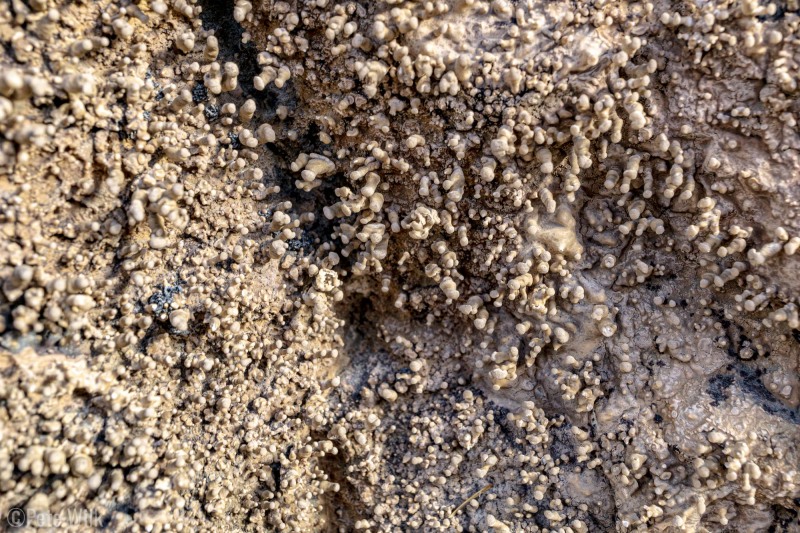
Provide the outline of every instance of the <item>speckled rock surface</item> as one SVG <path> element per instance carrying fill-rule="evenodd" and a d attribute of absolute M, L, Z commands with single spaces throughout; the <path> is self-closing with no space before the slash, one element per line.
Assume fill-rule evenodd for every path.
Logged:
<path fill-rule="evenodd" d="M 800 97 L 800 7 L 796 0 L 610 2 L 603 0 L 282 1 L 260 0 L 11 0 L 0 4 L 0 445 L 0 515 L 24 508 L 32 531 L 37 517 L 83 510 L 97 521 L 64 524 L 77 531 L 100 527 L 116 531 L 508 531 L 576 533 L 612 531 L 800 531 Z"/>

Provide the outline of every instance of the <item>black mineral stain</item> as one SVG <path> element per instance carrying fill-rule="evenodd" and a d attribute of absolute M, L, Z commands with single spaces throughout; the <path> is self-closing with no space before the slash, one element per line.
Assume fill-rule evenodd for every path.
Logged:
<path fill-rule="evenodd" d="M 795 424 L 800 424 L 800 411 L 787 407 L 766 388 L 761 379 L 762 371 L 740 363 L 727 366 L 727 370 L 733 373 L 714 375 L 709 379 L 706 392 L 712 399 L 711 406 L 717 406 L 726 401 L 736 392 L 729 390 L 735 383 L 736 389 L 747 396 L 766 413 L 776 416 Z"/>
<path fill-rule="evenodd" d="M 233 132 L 229 132 L 228 136 L 230 140 L 230 144 L 229 146 L 233 149 L 237 150 L 241 148 L 241 144 L 239 140 L 238 134 L 237 134 Z"/>
<path fill-rule="evenodd" d="M 218 106 L 214 105 L 210 105 L 204 108 L 204 114 L 207 119 L 212 122 L 219 118 L 219 110 Z"/>
<path fill-rule="evenodd" d="M 306 232 L 301 237 L 297 238 L 291 239 L 287 241 L 288 249 L 292 251 L 301 251 L 307 254 L 309 254 L 314 251 L 314 246 L 313 237 Z"/>
<path fill-rule="evenodd" d="M 172 302 L 175 295 L 182 292 L 181 281 L 172 286 L 156 285 L 158 291 L 153 294 L 148 300 L 148 304 L 152 305 L 156 314 L 162 313 Z"/>
<path fill-rule="evenodd" d="M 207 89 L 203 83 L 197 83 L 192 90 L 192 99 L 195 104 L 203 102 L 208 99 L 208 93 Z"/>
<path fill-rule="evenodd" d="M 800 424 L 800 412 L 795 409 L 788 408 L 767 389 L 760 378 L 760 371 L 743 366 L 738 369 L 737 383 L 743 391 L 747 394 L 766 412 L 782 418 L 796 424 Z"/>
<path fill-rule="evenodd" d="M 712 399 L 711 406 L 717 406 L 721 403 L 728 400 L 729 398 L 728 388 L 734 383 L 734 376 L 730 375 L 719 374 L 711 377 L 708 381 L 706 392 Z"/>

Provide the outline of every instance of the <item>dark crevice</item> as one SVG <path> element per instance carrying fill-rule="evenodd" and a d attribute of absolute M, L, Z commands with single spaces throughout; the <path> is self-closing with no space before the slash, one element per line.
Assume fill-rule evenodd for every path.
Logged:
<path fill-rule="evenodd" d="M 245 30 L 233 17 L 234 2 L 222 0 L 199 0 L 199 5 L 203 8 L 200 16 L 204 30 L 213 31 L 219 43 L 219 54 L 217 61 L 221 64 L 228 62 L 235 62 L 239 68 L 238 82 L 245 96 L 251 96 L 255 91 L 253 84 L 253 78 L 260 73 L 260 67 L 257 60 L 258 52 L 256 45 L 251 41 L 243 44 L 242 39 Z"/>
<path fill-rule="evenodd" d="M 338 484 L 340 489 L 336 492 L 330 490 L 325 492 L 322 497 L 324 508 L 323 514 L 326 522 L 326 531 L 340 531 L 343 526 L 349 531 L 353 530 L 355 523 L 368 515 L 367 510 L 360 505 L 359 491 L 347 477 L 346 472 L 348 461 L 338 455 L 326 455 L 319 460 L 319 467 L 326 475 L 329 482 Z M 312 434 L 312 438 L 316 441 L 326 440 L 326 436 L 322 433 Z"/>

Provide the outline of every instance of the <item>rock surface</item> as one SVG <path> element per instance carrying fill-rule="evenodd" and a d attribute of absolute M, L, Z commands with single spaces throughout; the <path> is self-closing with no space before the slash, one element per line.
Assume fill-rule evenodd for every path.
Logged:
<path fill-rule="evenodd" d="M 800 531 L 800 109 L 800 8 L 797 1 L 391 0 L 337 3 L 333 0 L 11 0 L 0 4 L 0 495 L 0 514 L 86 511 L 113 531 L 689 531 Z"/>

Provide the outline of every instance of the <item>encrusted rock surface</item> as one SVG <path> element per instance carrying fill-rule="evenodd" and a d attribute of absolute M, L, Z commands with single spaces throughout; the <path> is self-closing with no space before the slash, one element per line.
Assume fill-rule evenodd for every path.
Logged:
<path fill-rule="evenodd" d="M 30 515 L 85 509 L 114 531 L 531 531 L 575 533 L 611 531 L 800 531 L 800 44 L 799 1 L 392 0 L 337 3 L 333 0 L 11 0 L 0 3 L 0 460 L 0 515 L 21 507 Z"/>

